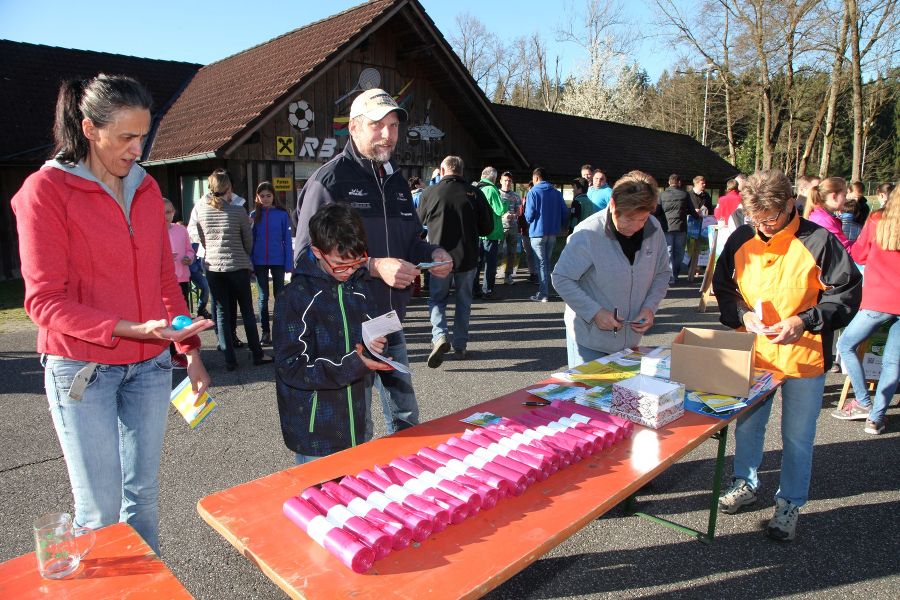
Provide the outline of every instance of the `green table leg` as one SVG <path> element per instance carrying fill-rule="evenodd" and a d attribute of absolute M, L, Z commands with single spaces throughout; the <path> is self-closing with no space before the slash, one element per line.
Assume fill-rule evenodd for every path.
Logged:
<path fill-rule="evenodd" d="M 627 515 L 634 515 L 691 536 L 706 544 L 710 544 L 714 541 L 718 506 L 718 500 L 721 490 L 721 480 L 724 469 L 725 455 L 728 427 L 727 426 L 711 437 L 719 441 L 715 468 L 712 493 L 710 503 L 710 511 L 708 521 L 708 527 L 706 533 L 681 525 L 672 521 L 634 510 L 635 508 L 636 495 L 629 496 L 626 500 L 624 508 Z"/>

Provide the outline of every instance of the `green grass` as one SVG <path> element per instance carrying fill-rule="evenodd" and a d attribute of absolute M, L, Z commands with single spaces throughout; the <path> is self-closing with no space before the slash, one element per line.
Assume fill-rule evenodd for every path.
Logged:
<path fill-rule="evenodd" d="M 0 328 L 15 323 L 28 323 L 29 319 L 24 310 L 24 282 L 20 279 L 14 280 L 0 281 Z"/>

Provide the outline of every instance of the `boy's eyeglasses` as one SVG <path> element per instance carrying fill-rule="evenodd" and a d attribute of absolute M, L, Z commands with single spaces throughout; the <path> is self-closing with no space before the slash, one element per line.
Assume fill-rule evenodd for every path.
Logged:
<path fill-rule="evenodd" d="M 356 269 L 367 262 L 369 258 L 366 252 L 358 259 L 352 262 L 339 265 L 332 264 L 326 257 L 324 253 L 322 253 L 321 257 L 329 267 L 333 273 L 337 274 L 342 273 Z"/>

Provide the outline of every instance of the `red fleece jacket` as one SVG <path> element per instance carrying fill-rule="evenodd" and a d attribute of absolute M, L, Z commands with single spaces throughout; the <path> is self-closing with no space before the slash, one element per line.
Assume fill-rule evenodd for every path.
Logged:
<path fill-rule="evenodd" d="M 37 347 L 38 352 L 105 364 L 125 364 L 143 361 L 157 355 L 169 345 L 166 340 L 141 340 L 113 337 L 113 329 L 120 319 L 142 322 L 153 319 L 171 319 L 188 311 L 175 276 L 159 185 L 148 175 L 136 189 L 130 212 L 131 227 L 118 203 L 98 184 L 59 169 L 47 167 L 29 176 L 11 202 L 18 224 L 22 276 L 26 284 L 25 310 L 39 328 Z M 184 352 L 200 346 L 199 338 L 194 336 L 177 345 L 179 351 Z"/>
<path fill-rule="evenodd" d="M 885 251 L 876 243 L 875 236 L 878 223 L 882 217 L 881 211 L 870 214 L 850 253 L 855 262 L 865 266 L 861 308 L 900 316 L 900 251 Z"/>

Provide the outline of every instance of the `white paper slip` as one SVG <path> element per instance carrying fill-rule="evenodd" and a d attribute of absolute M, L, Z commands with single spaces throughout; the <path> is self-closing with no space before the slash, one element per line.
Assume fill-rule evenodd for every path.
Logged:
<path fill-rule="evenodd" d="M 410 373 L 409 369 L 404 365 L 380 354 L 373 349 L 371 345 L 371 341 L 379 337 L 383 337 L 398 331 L 402 331 L 403 328 L 398 316 L 394 310 L 364 322 L 361 327 L 364 344 L 371 354 L 380 361 L 384 362 L 400 372 L 408 374 Z"/>

